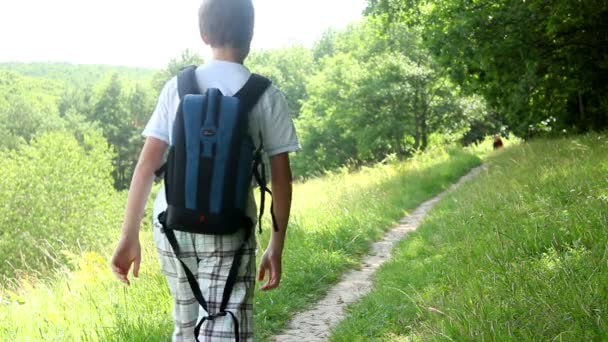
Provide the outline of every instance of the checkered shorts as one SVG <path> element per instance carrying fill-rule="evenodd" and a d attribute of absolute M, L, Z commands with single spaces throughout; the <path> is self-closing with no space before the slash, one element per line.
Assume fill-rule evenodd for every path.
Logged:
<path fill-rule="evenodd" d="M 211 314 L 218 313 L 225 284 L 235 254 L 244 238 L 244 230 L 232 235 L 220 236 L 196 234 L 178 231 L 174 232 L 181 250 L 181 259 L 197 277 L 202 292 Z M 174 301 L 173 318 L 175 323 L 172 342 L 194 341 L 194 329 L 199 320 L 207 314 L 194 297 L 182 266 L 176 258 L 170 245 L 158 222 L 154 222 L 154 239 L 159 254 L 162 271 L 166 278 Z M 255 282 L 255 236 L 253 232 L 245 249 L 234 287 L 226 311 L 233 311 L 239 322 L 240 341 L 253 341 L 253 297 Z M 204 322 L 199 335 L 200 341 L 235 341 L 234 328 L 231 315 Z"/>

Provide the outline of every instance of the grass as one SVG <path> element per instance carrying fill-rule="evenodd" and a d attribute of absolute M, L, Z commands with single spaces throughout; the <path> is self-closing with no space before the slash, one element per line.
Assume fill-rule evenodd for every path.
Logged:
<path fill-rule="evenodd" d="M 481 163 L 474 155 L 460 151 L 436 151 L 403 163 L 394 163 L 367 168 L 352 174 L 336 173 L 295 186 L 293 211 L 284 258 L 284 274 L 280 289 L 266 293 L 257 292 L 255 299 L 255 323 L 256 339 L 264 340 L 285 326 L 292 314 L 317 300 L 338 278 L 343 271 L 356 265 L 369 246 L 370 241 L 375 240 L 408 210 L 441 191 L 472 167 Z M 168 341 L 172 331 L 171 308 L 172 303 L 164 278 L 160 273 L 150 228 L 142 230 L 143 260 L 140 277 L 128 288 L 118 283 L 109 272 L 108 261 L 111 249 L 101 254 L 92 252 L 70 256 L 74 266 L 58 271 L 53 281 L 37 281 L 23 277 L 16 288 L 0 290 L 0 340 L 13 341 L 45 340 L 50 341 Z M 265 232 L 259 237 L 261 247 L 267 244 L 269 225 L 267 221 Z"/>
<path fill-rule="evenodd" d="M 608 137 L 604 135 L 589 135 L 572 139 L 542 140 L 507 149 L 489 157 L 490 168 L 476 180 L 466 184 L 440 202 L 418 229 L 399 244 L 391 261 L 385 264 L 376 275 L 374 290 L 359 302 L 347 308 L 348 318 L 336 327 L 332 333 L 331 341 L 466 341 L 471 340 L 504 341 L 551 340 L 579 341 L 608 339 L 608 209 Z"/>

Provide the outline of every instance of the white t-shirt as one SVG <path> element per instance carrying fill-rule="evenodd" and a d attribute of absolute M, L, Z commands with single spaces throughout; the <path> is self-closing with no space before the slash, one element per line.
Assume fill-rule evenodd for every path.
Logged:
<path fill-rule="evenodd" d="M 293 122 L 288 113 L 288 107 L 286 98 L 279 89 L 272 84 L 265 92 L 249 114 L 249 132 L 256 146 L 260 144 L 259 137 L 261 132 L 265 154 L 269 157 L 282 153 L 298 151 L 300 147 Z M 196 77 L 200 90 L 204 92 L 209 88 L 217 88 L 226 96 L 232 96 L 242 88 L 252 74 L 244 65 L 223 61 L 213 60 L 196 68 Z M 175 77 L 165 85 L 160 94 L 157 105 L 142 134 L 146 137 L 153 137 L 171 144 L 171 135 L 173 124 L 180 101 L 177 86 L 177 78 Z M 159 192 L 155 200 L 154 209 L 154 220 L 156 221 L 159 213 L 165 210 L 167 206 L 164 187 Z M 256 209 L 252 191 L 250 192 L 247 211 L 247 215 L 256 223 Z"/>

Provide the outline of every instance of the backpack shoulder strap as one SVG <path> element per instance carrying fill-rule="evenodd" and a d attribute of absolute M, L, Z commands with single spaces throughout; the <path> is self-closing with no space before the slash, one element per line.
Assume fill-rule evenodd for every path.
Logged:
<path fill-rule="evenodd" d="M 177 76 L 178 88 L 178 93 L 181 102 L 185 96 L 189 94 L 200 94 L 200 90 L 197 82 L 195 73 L 197 66 L 191 65 L 180 70 Z M 161 178 L 165 172 L 167 166 L 167 162 L 166 160 L 159 169 L 155 171 L 155 176 Z"/>
<path fill-rule="evenodd" d="M 271 85 L 271 81 L 263 76 L 256 74 L 252 74 L 248 80 L 245 84 L 234 96 L 240 99 L 241 106 L 240 108 L 243 113 L 249 113 L 269 86 Z"/>
<path fill-rule="evenodd" d="M 242 113 L 249 113 L 263 94 L 271 84 L 270 80 L 258 74 L 253 74 L 239 92 L 235 95 L 241 102 L 241 109 Z M 260 134 L 260 144 L 254 153 L 253 176 L 260 187 L 261 195 L 261 200 L 258 226 L 261 233 L 261 220 L 264 213 L 265 203 L 265 194 L 269 193 L 272 199 L 272 193 L 266 183 L 265 166 L 262 159 L 263 143 L 261 133 Z M 272 202 L 271 203 L 271 212 L 273 227 L 275 231 L 279 231 L 274 214 Z"/>
<path fill-rule="evenodd" d="M 184 96 L 190 94 L 200 94 L 200 90 L 196 80 L 196 76 L 195 72 L 197 67 L 195 65 L 191 65 L 182 69 L 177 75 L 178 87 L 178 92 L 180 100 L 183 100 Z"/>

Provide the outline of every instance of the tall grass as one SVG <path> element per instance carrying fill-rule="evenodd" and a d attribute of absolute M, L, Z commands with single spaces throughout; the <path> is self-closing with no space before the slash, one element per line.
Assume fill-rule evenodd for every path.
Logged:
<path fill-rule="evenodd" d="M 294 191 L 294 206 L 284 258 L 284 274 L 280 289 L 267 293 L 257 292 L 255 299 L 255 328 L 258 339 L 265 339 L 285 325 L 292 314 L 318 299 L 328 287 L 335 283 L 341 273 L 356 264 L 372 240 L 376 239 L 409 209 L 442 190 L 473 166 L 479 164 L 478 157 L 459 151 L 437 151 L 404 163 L 393 163 L 364 169 L 353 174 L 337 173 L 296 185 Z M 129 287 L 124 287 L 113 278 L 107 265 L 110 248 L 103 256 L 97 253 L 73 255 L 74 271 L 62 270 L 55 281 L 44 283 L 30 283 L 25 277 L 17 289 L 0 291 L 2 297 L 0 307 L 0 340 L 15 341 L 45 340 L 52 341 L 169 341 L 172 329 L 171 300 L 163 277 L 158 270 L 158 263 L 149 226 L 141 232 L 144 256 L 140 278 Z M 268 239 L 268 229 L 260 238 L 260 245 L 265 246 Z"/>
<path fill-rule="evenodd" d="M 392 261 L 384 265 L 377 275 L 373 292 L 358 303 L 348 308 L 349 318 L 337 327 L 332 336 L 333 341 L 377 340 L 427 341 L 440 340 L 482 340 L 497 341 L 556 340 L 579 341 L 608 339 L 608 157 L 608 137 L 604 135 L 590 135 L 571 139 L 537 141 L 501 151 L 489 158 L 490 170 L 474 182 L 466 184 L 439 204 L 431 213 L 422 226 L 399 245 Z"/>

